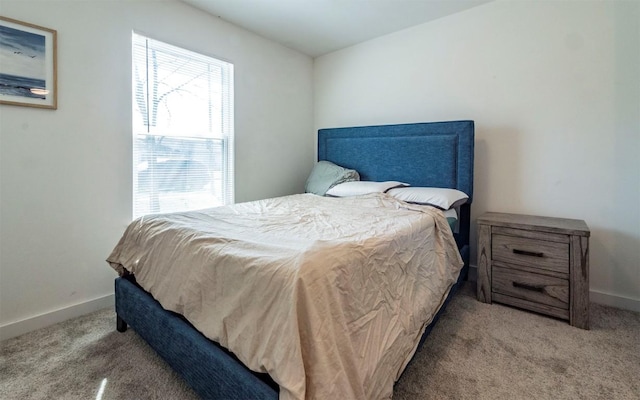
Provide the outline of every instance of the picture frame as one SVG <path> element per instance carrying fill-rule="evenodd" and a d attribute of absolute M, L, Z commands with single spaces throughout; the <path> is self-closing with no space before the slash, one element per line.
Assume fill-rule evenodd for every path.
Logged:
<path fill-rule="evenodd" d="M 50 109 L 57 109 L 57 32 L 51 29 L 5 17 L 0 15 L 0 104 L 23 106 Z"/>

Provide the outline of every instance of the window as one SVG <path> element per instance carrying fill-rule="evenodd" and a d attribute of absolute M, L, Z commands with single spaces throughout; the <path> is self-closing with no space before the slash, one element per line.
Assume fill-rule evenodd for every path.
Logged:
<path fill-rule="evenodd" d="M 233 65 L 229 63 L 157 41 L 134 33 L 132 42 L 133 52 L 133 171 L 134 193 L 133 208 L 134 218 L 148 214 L 191 210 L 233 203 Z"/>

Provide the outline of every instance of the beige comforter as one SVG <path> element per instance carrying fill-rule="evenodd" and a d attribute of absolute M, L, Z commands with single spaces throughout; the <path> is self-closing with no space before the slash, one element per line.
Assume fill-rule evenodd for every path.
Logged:
<path fill-rule="evenodd" d="M 429 207 L 411 206 L 382 193 L 352 198 L 330 198 L 304 194 L 244 203 L 194 212 L 147 216 L 132 222 L 107 261 L 121 273 L 125 269 L 134 274 L 139 284 L 152 294 L 166 309 L 182 314 L 203 334 L 235 353 L 242 362 L 254 371 L 267 372 L 280 386 L 280 399 L 379 399 L 391 397 L 394 383 L 414 353 L 424 329 L 441 305 L 463 264 L 446 221 L 441 212 Z"/>

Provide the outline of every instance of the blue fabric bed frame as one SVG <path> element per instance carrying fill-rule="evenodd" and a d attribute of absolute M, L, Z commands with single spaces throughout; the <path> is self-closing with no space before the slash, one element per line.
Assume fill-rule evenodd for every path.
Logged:
<path fill-rule="evenodd" d="M 458 233 L 454 234 L 459 249 L 465 264 L 445 303 L 426 330 L 421 340 L 422 344 L 463 280 L 467 278 L 469 259 L 470 208 L 473 194 L 474 121 L 441 122 L 328 129 L 318 130 L 318 160 L 327 160 L 359 172 L 362 180 L 380 181 L 393 180 L 405 182 L 417 186 L 456 188 L 468 194 L 470 199 L 461 208 Z M 127 275 L 116 279 L 115 286 L 117 329 L 123 333 L 129 324 L 154 350 L 172 366 L 203 399 L 278 399 L 278 386 L 265 374 L 259 374 L 251 371 L 238 361 L 235 356 L 202 335 L 179 315 L 166 311 L 145 291 L 136 284 L 134 275 Z"/>

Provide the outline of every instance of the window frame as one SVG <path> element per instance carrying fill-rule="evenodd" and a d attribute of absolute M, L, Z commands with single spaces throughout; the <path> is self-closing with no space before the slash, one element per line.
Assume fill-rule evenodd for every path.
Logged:
<path fill-rule="evenodd" d="M 220 179 L 214 177 L 215 161 L 207 165 L 212 199 L 215 195 L 214 183 L 219 181 L 220 200 L 207 206 L 210 207 L 234 203 L 234 64 L 226 60 L 152 38 L 148 35 L 132 31 L 132 90 L 132 125 L 133 167 L 132 210 L 133 218 L 156 213 L 179 212 L 203 208 L 202 205 L 164 209 L 160 201 L 161 192 L 158 174 L 159 152 L 151 152 L 154 162 L 146 165 L 147 170 L 151 170 L 152 181 L 150 186 L 141 188 L 139 180 L 140 176 L 139 157 L 144 151 L 137 142 L 139 138 L 148 137 L 179 139 L 203 139 L 207 143 L 221 140 Z M 200 80 L 204 76 L 209 84 L 208 91 L 198 87 L 200 94 L 207 93 L 208 130 L 200 128 L 195 135 L 190 136 L 191 131 L 183 126 L 158 129 L 159 103 L 176 91 L 183 91 L 182 87 L 193 81 Z M 155 57 L 158 52 L 184 62 L 189 67 L 185 69 L 176 68 L 173 73 L 188 77 L 186 82 L 168 90 L 158 98 L 158 87 L 163 81 L 158 79 L 158 70 L 163 68 Z M 150 51 L 154 51 L 154 80 L 151 84 L 149 63 Z M 150 191 L 147 206 L 140 206 L 140 199 L 145 191 Z M 219 125 L 212 125 L 211 118 L 219 118 Z M 151 100 L 150 90 L 151 85 L 156 99 Z M 144 74 L 143 78 L 135 69 L 143 65 L 140 69 Z M 218 87 L 218 91 L 212 91 L 211 82 Z M 185 162 L 198 163 L 192 158 L 187 158 Z M 182 114 L 191 116 L 191 108 Z M 212 143 L 211 152 L 217 146 Z M 212 104 L 217 101 L 218 109 Z M 206 69 L 201 69 L 202 65 L 206 65 Z M 170 111 L 168 121 L 172 118 Z M 188 73 L 194 73 L 191 78 Z M 215 100 L 211 99 L 220 96 Z"/>

